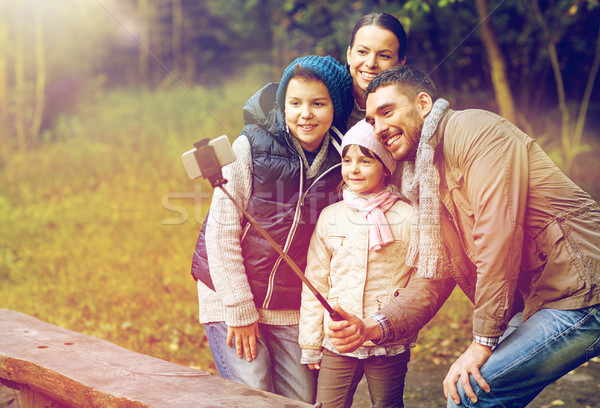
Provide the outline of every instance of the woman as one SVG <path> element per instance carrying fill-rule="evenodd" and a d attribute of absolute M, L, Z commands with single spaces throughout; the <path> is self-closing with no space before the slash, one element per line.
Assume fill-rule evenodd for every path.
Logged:
<path fill-rule="evenodd" d="M 405 54 L 407 46 L 407 35 L 400 21 L 393 16 L 385 13 L 371 13 L 359 18 L 352 31 L 350 44 L 347 50 L 347 59 L 349 70 L 353 80 L 351 93 L 354 99 L 354 106 L 347 123 L 347 129 L 349 129 L 360 120 L 365 118 L 366 101 L 365 92 L 368 85 L 375 76 L 386 69 L 396 65 L 404 64 L 406 60 Z"/>
<path fill-rule="evenodd" d="M 330 131 L 333 125 L 344 126 L 351 108 L 350 88 L 352 81 L 348 71 L 332 57 L 308 56 L 296 59 L 284 72 L 279 85 L 271 83 L 261 89 L 244 106 L 245 127 L 232 145 L 237 160 L 223 169 L 223 175 L 229 181 L 226 187 L 302 270 L 305 266 L 309 241 L 320 211 L 337 200 L 336 189 L 340 181 L 340 155 L 331 142 Z M 250 386 L 307 402 L 314 402 L 315 377 L 306 366 L 300 364 L 301 351 L 297 342 L 301 287 L 302 282 L 256 229 L 245 221 L 243 215 L 221 190 L 215 190 L 205 229 L 200 233 L 191 271 L 198 277 L 199 313 L 219 375 Z M 202 278 L 203 252 L 205 248 L 208 260 L 208 267 L 215 291 Z"/>

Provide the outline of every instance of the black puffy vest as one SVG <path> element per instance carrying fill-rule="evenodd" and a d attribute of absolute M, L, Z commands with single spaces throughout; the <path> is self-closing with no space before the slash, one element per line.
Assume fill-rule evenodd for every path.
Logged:
<path fill-rule="evenodd" d="M 340 159 L 336 150 L 330 144 L 327 156 L 318 174 L 309 183 L 306 178 L 304 165 L 293 147 L 283 145 L 259 127 L 247 126 L 242 133 L 248 136 L 252 148 L 253 170 L 253 187 L 247 210 L 302 270 L 306 268 L 306 257 L 311 236 L 320 213 L 322 209 L 338 200 L 337 187 L 341 180 Z M 257 307 L 265 309 L 299 309 L 302 282 L 287 264 L 254 227 L 250 226 L 242 241 L 242 251 L 247 275 Z"/>

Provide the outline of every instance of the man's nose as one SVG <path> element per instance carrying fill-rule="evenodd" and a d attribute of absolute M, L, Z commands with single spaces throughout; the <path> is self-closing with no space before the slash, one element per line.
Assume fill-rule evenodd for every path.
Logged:
<path fill-rule="evenodd" d="M 387 126 L 384 121 L 380 120 L 375 120 L 373 125 L 376 138 L 379 142 L 383 142 L 387 128 Z"/>

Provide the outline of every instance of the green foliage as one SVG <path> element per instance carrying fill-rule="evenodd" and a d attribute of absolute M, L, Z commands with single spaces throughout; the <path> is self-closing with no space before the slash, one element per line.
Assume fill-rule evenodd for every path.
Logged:
<path fill-rule="evenodd" d="M 63 117 L 52 131 L 57 142 L 34 151 L 12 155 L 0 173 L 0 280 L 0 307 L 17 310 L 69 329 L 103 338 L 130 349 L 179 363 L 211 369 L 212 363 L 201 326 L 197 322 L 197 304 L 195 284 L 189 273 L 191 258 L 201 222 L 209 204 L 210 186 L 201 182 L 197 185 L 187 179 L 180 157 L 198 139 L 224 134 L 237 135 L 241 126 L 241 106 L 256 89 L 252 78 L 252 86 L 239 81 L 224 89 L 180 89 L 159 93 L 120 91 L 108 93 L 103 101 L 82 106 L 78 114 Z"/>
<path fill-rule="evenodd" d="M 5 103 L 8 123 L 3 127 L 10 130 L 2 149 L 11 152 L 16 149 L 16 113 L 28 118 L 34 110 L 35 54 L 33 50 L 34 28 L 32 10 L 41 10 L 47 85 L 42 129 L 55 126 L 58 115 L 71 109 L 83 98 L 101 96 L 104 89 L 118 86 L 141 85 L 156 89 L 168 88 L 169 83 L 180 81 L 189 85 L 222 83 L 257 64 L 264 64 L 271 79 L 277 80 L 283 68 L 297 56 L 309 54 L 328 54 L 344 62 L 351 31 L 358 18 L 369 12 L 388 12 L 401 20 L 409 34 L 407 62 L 430 74 L 444 95 L 461 94 L 456 108 L 477 107 L 495 110 L 489 65 L 480 38 L 479 21 L 474 0 L 408 0 L 401 2 L 374 0 L 343 1 L 339 0 L 207 0 L 203 1 L 135 0 L 84 2 L 72 0 L 43 4 L 35 0 L 0 3 L 0 18 L 7 46 L 0 46 L 0 83 L 2 76 L 1 62 L 5 60 L 6 96 L 2 96 L 0 84 L 0 104 Z M 530 122 L 531 133 L 540 134 L 547 133 L 545 113 L 556 106 L 556 82 L 549 62 L 547 42 L 532 10 L 531 1 L 488 1 L 489 20 L 507 66 L 507 72 L 517 111 Z M 541 2 L 542 12 L 555 38 L 568 102 L 579 104 L 594 54 L 595 37 L 589 33 L 597 31 L 600 8 L 597 0 Z M 21 92 L 15 90 L 14 77 L 18 69 L 15 56 L 17 49 L 25 50 L 23 67 L 26 84 Z M 56 135 L 42 132 L 31 144 L 55 139 Z M 23 36 L 23 47 L 16 47 L 18 34 Z M 599 103 L 592 96 L 591 110 Z M 24 104 L 20 110 L 15 105 L 18 100 Z"/>

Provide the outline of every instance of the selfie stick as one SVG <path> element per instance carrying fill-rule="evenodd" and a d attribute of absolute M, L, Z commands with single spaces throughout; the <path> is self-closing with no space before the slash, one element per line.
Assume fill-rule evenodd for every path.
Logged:
<path fill-rule="evenodd" d="M 198 163 L 202 168 L 202 177 L 209 180 L 213 188 L 219 187 L 242 213 L 248 220 L 278 253 L 308 288 L 310 289 L 317 299 L 329 313 L 332 320 L 337 321 L 343 319 L 338 312 L 334 310 L 307 278 L 297 265 L 289 256 L 252 216 L 248 213 L 246 209 L 237 202 L 224 186 L 227 181 L 222 175 L 221 167 L 212 146 L 208 145 L 208 138 L 194 144 L 196 151 L 194 154 Z"/>

